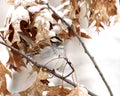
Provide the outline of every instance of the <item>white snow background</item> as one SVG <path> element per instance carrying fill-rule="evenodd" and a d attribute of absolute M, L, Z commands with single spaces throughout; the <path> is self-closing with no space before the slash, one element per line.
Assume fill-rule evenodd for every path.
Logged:
<path fill-rule="evenodd" d="M 105 27 L 105 30 L 101 30 L 101 31 L 99 34 L 95 33 L 93 29 L 86 29 L 86 31 L 92 35 L 92 39 L 83 39 L 85 43 L 87 48 L 95 59 L 97 63 L 105 77 L 105 78 L 109 84 L 113 92 L 114 96 L 120 96 L 120 74 L 119 70 L 120 70 L 120 13 L 118 17 L 119 21 L 115 24 L 111 24 L 111 26 L 109 27 Z M 109 96 L 109 94 L 101 78 L 98 73 L 94 67 L 92 63 L 86 54 L 85 54 L 83 49 L 76 38 L 72 38 L 74 39 L 68 41 L 66 47 L 66 49 L 67 55 L 69 59 L 75 67 L 76 72 L 78 76 L 78 81 L 79 79 L 80 84 L 82 84 L 90 90 L 95 93 L 99 96 Z M 24 82 L 29 82 L 22 80 L 26 77 L 30 77 L 26 75 L 23 74 L 28 72 L 32 69 L 29 68 L 29 70 L 24 69 L 24 71 L 19 74 L 17 73 L 15 73 L 14 78 L 14 86 L 11 86 L 10 90 L 14 92 L 16 92 L 18 89 L 19 91 L 22 90 L 18 88 L 24 88 L 29 84 Z M 4 27 L 3 26 L 3 23 L 8 9 L 9 7 L 10 6 L 6 5 L 5 0 L 0 0 L 0 13 L 0 28 Z M 35 76 L 37 74 L 35 73 L 34 72 L 33 77 L 28 78 L 28 80 L 29 80 Z M 55 0 L 48 0 L 51 2 L 54 4 L 57 4 L 53 1 Z M 11 83 L 10 79 L 9 81 L 8 79 L 7 82 Z M 83 24 L 84 25 L 83 27 L 87 25 Z M 20 84 L 22 84 L 23 82 L 23 85 Z M 25 83 L 26 85 L 24 85 Z M 84 23 L 84 20 L 83 21 Z M 56 82 L 57 84 L 57 81 Z"/>

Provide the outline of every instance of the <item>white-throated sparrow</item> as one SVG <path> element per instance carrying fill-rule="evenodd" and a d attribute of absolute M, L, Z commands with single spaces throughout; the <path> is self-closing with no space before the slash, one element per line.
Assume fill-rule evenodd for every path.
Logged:
<path fill-rule="evenodd" d="M 52 37 L 51 37 L 49 41 L 51 45 L 52 46 L 46 46 L 45 48 L 41 49 L 42 50 L 38 53 L 40 54 L 37 54 L 33 56 L 32 56 L 34 60 L 38 62 L 40 64 L 44 66 L 46 66 L 51 69 L 56 69 L 60 67 L 63 63 L 64 62 L 62 58 L 62 60 L 60 59 L 59 61 L 59 57 L 65 57 L 63 40 L 59 37 L 58 36 L 54 36 Z"/>

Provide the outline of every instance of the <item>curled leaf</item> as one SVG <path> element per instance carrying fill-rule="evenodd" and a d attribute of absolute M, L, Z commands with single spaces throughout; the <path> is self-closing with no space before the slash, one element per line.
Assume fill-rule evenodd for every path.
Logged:
<path fill-rule="evenodd" d="M 7 89 L 6 79 L 5 75 L 7 74 L 11 77 L 12 77 L 11 72 L 7 69 L 6 68 L 0 61 L 0 93 L 3 93 L 5 95 L 3 96 L 10 95 L 10 93 Z"/>
<path fill-rule="evenodd" d="M 81 37 L 90 39 L 91 38 L 88 34 L 81 32 Z"/>
<path fill-rule="evenodd" d="M 67 96 L 70 92 L 70 90 L 66 88 L 62 87 L 58 87 L 60 86 L 56 87 L 53 87 L 51 91 L 48 91 L 47 95 L 45 96 Z"/>

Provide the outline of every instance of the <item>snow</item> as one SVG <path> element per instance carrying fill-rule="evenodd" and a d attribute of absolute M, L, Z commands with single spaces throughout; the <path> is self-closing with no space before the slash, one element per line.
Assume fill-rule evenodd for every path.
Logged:
<path fill-rule="evenodd" d="M 31 65 L 28 64 L 26 68 L 25 67 L 21 67 L 21 70 L 23 71 L 19 72 L 14 72 L 13 74 L 13 78 L 11 79 L 10 77 L 6 76 L 7 78 L 7 82 L 8 86 L 7 86 L 9 91 L 13 94 L 20 92 L 25 90 L 31 86 L 32 86 L 32 85 L 36 79 L 37 73 L 38 72 L 35 72 L 31 73 L 32 69 Z M 14 96 L 16 96 L 15 94 Z"/>
<path fill-rule="evenodd" d="M 38 12 L 43 8 L 48 7 L 45 5 L 35 5 L 37 6 L 32 6 L 28 7 L 29 12 L 33 13 Z"/>
<path fill-rule="evenodd" d="M 120 71 L 119 73 L 120 65 L 120 52 L 119 54 L 120 46 L 120 28 L 119 30 L 120 25 L 120 21 L 114 25 L 111 25 L 111 27 L 107 27 L 98 34 L 92 34 L 92 39 L 89 40 L 83 39 L 88 49 L 92 55 L 95 59 L 97 63 L 109 84 L 112 89 L 114 96 L 119 96 L 120 90 L 119 85 L 120 87 Z M 100 96 L 109 96 L 109 94 L 105 86 L 98 73 L 94 67 L 92 63 L 86 54 L 85 54 L 83 49 L 81 45 L 76 38 L 72 38 L 74 39 L 68 41 L 66 44 L 66 49 L 67 55 L 69 59 L 75 67 L 79 82 L 79 83 L 84 85 L 90 90 Z M 22 79 L 27 77 L 24 73 L 26 73 L 30 71 L 25 69 L 24 71 L 19 74 L 17 73 L 15 73 L 14 78 L 15 76 L 14 80 L 16 80 L 16 85 L 18 86 L 12 86 L 13 89 L 11 90 L 14 92 L 19 91 L 24 89 L 24 86 L 19 84 L 23 84 L 22 83 L 26 85 L 28 80 L 29 79 L 30 81 L 32 77 L 28 78 L 27 80 L 25 79 L 24 80 Z M 3 10 L 5 7 L 3 3 L 3 0 L 0 0 L 0 3 Z M 94 33 L 93 30 L 86 30 L 90 33 Z M 3 47 L 0 47 L 1 49 L 0 50 L 2 50 L 7 53 Z M 6 13 L 2 10 L 3 15 L 5 16 Z M 8 59 L 5 56 L 1 55 L 0 56 L 5 57 L 4 58 L 4 59 Z M 1 16 L 0 15 L 0 20 L 4 19 Z M 7 81 L 10 85 L 10 79 L 9 79 Z M 2 27 L 2 24 L 0 24 L 0 27 Z M 85 27 L 83 26 L 83 28 L 87 28 Z M 33 79 L 32 83 L 34 81 Z M 56 82 L 57 83 L 60 81 Z M 86 24 L 85 26 L 87 26 Z M 35 72 L 34 74 L 36 74 Z M 26 86 L 25 88 L 27 88 Z M 15 96 L 17 96 L 16 94 Z M 83 21 L 84 23 L 84 20 Z M 2 51 L 0 52 L 1 53 Z M 1 60 L 1 57 L 0 58 Z"/>
<path fill-rule="evenodd" d="M 20 7 L 16 7 L 18 8 L 12 12 L 12 20 L 10 21 L 15 22 L 17 20 L 22 20 L 22 19 L 27 21 L 28 19 L 29 21 L 29 14 L 27 10 L 22 6 L 18 6 Z"/>
<path fill-rule="evenodd" d="M 9 55 L 8 50 L 4 45 L 0 44 L 0 61 L 3 65 L 4 64 L 5 67 L 6 65 L 6 64 L 9 59 Z M 4 42 L 1 37 L 0 36 L 0 41 Z"/>
<path fill-rule="evenodd" d="M 94 37 L 90 40 L 83 39 L 84 42 L 87 48 L 95 59 L 97 63 L 105 77 L 107 81 L 112 89 L 114 96 L 119 96 L 120 89 L 119 88 L 120 82 L 119 84 L 120 75 L 119 71 L 120 65 L 120 56 L 119 52 L 120 48 L 120 35 L 119 30 L 120 22 L 118 23 L 117 23 L 113 26 L 109 28 L 107 28 L 103 31 L 98 34 L 94 35 L 96 37 Z M 109 96 L 109 94 L 101 79 L 93 65 L 86 54 L 85 54 L 83 49 L 82 49 L 81 45 L 75 43 L 78 43 L 77 39 L 74 39 L 74 42 L 71 40 L 67 46 L 72 46 L 67 51 L 69 59 L 71 60 L 75 67 L 77 71 L 79 80 L 80 83 L 83 84 L 89 89 L 100 96 Z M 74 51 L 75 50 L 77 51 Z"/>

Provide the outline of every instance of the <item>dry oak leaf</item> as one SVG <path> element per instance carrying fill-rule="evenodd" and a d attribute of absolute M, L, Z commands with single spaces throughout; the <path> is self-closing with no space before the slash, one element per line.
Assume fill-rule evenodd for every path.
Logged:
<path fill-rule="evenodd" d="M 9 33 L 8 39 L 11 43 L 14 37 L 14 29 L 11 23 L 9 26 L 8 35 Z"/>
<path fill-rule="evenodd" d="M 12 50 L 11 49 L 10 56 L 10 57 L 7 63 L 7 67 L 8 65 L 10 69 L 14 69 L 14 70 L 19 72 L 21 70 L 20 67 L 22 66 L 26 66 L 26 65 L 23 60 L 22 56 L 16 52 Z M 19 50 L 19 46 L 18 48 L 17 43 L 14 43 L 12 46 Z"/>
<path fill-rule="evenodd" d="M 95 19 L 96 23 L 95 26 L 98 28 L 95 30 L 99 32 L 99 27 L 103 28 L 105 27 L 101 25 L 101 21 L 102 22 L 108 25 L 110 24 L 110 16 L 116 15 L 117 13 L 117 8 L 115 4 L 115 0 L 92 0 L 91 3 L 89 2 L 91 14 L 90 15 L 89 24 L 90 26 Z"/>
<path fill-rule="evenodd" d="M 25 20 L 21 20 L 20 23 L 20 28 L 24 34 L 33 40 L 35 40 L 35 37 L 37 33 L 37 28 L 32 25 L 31 26 L 31 22 L 30 24 L 26 21 Z"/>
<path fill-rule="evenodd" d="M 51 89 L 47 94 L 46 96 L 67 96 L 70 92 L 71 90 L 68 89 L 63 87 L 62 85 L 62 87 L 58 86 L 53 86 L 55 87 L 51 87 Z"/>
<path fill-rule="evenodd" d="M 76 0 L 70 0 L 71 8 L 71 10 L 69 14 L 69 17 L 73 19 L 77 17 L 78 14 L 79 16 L 80 10 L 80 6 L 79 8 L 78 1 Z"/>
<path fill-rule="evenodd" d="M 6 79 L 5 75 L 8 74 L 11 78 L 12 76 L 12 75 L 9 70 L 7 70 L 5 66 L 0 62 L 0 95 L 1 93 L 5 95 L 10 95 L 10 93 L 7 89 Z"/>
<path fill-rule="evenodd" d="M 67 95 L 65 96 L 90 96 L 86 93 L 82 91 L 84 90 L 81 90 L 78 86 L 76 87 Z"/>
<path fill-rule="evenodd" d="M 81 37 L 90 39 L 91 38 L 88 34 L 81 32 Z"/>

